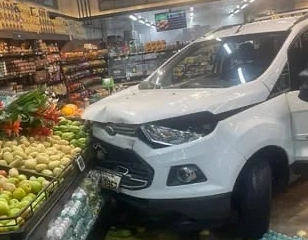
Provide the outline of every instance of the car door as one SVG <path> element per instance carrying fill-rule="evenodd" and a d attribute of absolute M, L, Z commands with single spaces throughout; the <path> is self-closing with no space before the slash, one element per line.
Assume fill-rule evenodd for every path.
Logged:
<path fill-rule="evenodd" d="M 294 157 L 295 161 L 304 161 L 308 160 L 308 103 L 303 101 L 298 98 L 300 85 L 301 85 L 299 76 L 300 72 L 307 68 L 308 64 L 308 30 L 300 35 L 293 43 L 289 50 L 288 55 L 288 64 L 290 80 L 290 91 L 286 95 L 287 101 L 289 106 L 291 117 L 291 125 L 293 138 L 294 148 Z"/>

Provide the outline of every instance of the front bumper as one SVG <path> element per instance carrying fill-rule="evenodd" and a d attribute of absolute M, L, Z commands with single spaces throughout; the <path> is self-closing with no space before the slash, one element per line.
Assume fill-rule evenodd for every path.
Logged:
<path fill-rule="evenodd" d="M 216 195 L 204 197 L 189 198 L 177 199 L 143 199 L 134 197 L 119 193 L 112 193 L 112 195 L 117 201 L 125 203 L 151 215 L 164 217 L 171 216 L 175 216 L 182 217 L 189 220 L 201 220 L 208 221 L 210 225 L 219 225 L 223 223 L 230 216 L 230 211 L 231 193 L 227 193 Z"/>

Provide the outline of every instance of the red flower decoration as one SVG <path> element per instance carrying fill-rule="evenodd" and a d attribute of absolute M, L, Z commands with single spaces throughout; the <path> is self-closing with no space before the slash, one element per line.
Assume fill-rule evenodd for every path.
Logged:
<path fill-rule="evenodd" d="M 50 136 L 52 133 L 51 129 L 47 127 L 38 127 L 31 129 L 31 133 L 35 136 Z"/>
<path fill-rule="evenodd" d="M 20 130 L 22 130 L 21 126 L 20 125 L 21 122 L 19 121 L 11 121 L 3 124 L 5 125 L 1 128 L 4 130 L 8 137 L 15 136 L 19 137 Z"/>

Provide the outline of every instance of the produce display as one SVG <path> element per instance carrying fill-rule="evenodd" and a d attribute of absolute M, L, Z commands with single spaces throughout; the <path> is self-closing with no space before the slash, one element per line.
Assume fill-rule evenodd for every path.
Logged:
<path fill-rule="evenodd" d="M 78 108 L 78 106 L 74 104 L 68 104 L 64 105 L 61 109 L 61 112 L 64 117 L 80 117 L 83 111 L 83 109 Z M 78 126 L 79 123 L 75 123 L 73 124 Z"/>
<path fill-rule="evenodd" d="M 32 215 L 35 210 L 44 202 L 47 197 L 45 194 L 46 189 L 51 187 L 51 182 L 45 178 L 41 176 L 33 175 L 19 173 L 18 169 L 12 168 L 7 171 L 3 170 L 0 170 L 0 232 L 8 232 L 16 230 L 25 223 L 25 220 Z"/>
<path fill-rule="evenodd" d="M 58 136 L 62 139 L 63 142 L 66 141 L 72 146 L 76 147 L 70 150 L 72 155 L 69 157 L 75 157 L 74 153 L 80 153 L 80 150 L 85 148 L 88 142 L 88 138 L 89 134 L 87 133 L 84 125 L 79 121 L 74 121 L 67 119 L 62 119 L 59 123 L 54 129 L 54 134 Z M 56 137 L 55 135 L 54 138 Z"/>
<path fill-rule="evenodd" d="M 35 139 L 32 137 L 28 138 L 23 136 L 11 141 L 0 142 L 0 165 L 6 166 L 30 170 L 46 176 L 58 176 L 70 164 L 72 160 L 82 152 L 81 148 L 70 145 L 69 141 L 65 140 L 58 136 L 50 136 L 45 138 Z M 79 139 L 74 144 L 85 147 L 86 142 L 86 138 L 82 138 L 85 140 Z"/>
<path fill-rule="evenodd" d="M 50 222 L 46 235 L 44 239 L 49 240 L 82 240 L 86 239 L 96 220 L 98 216 L 100 210 L 104 204 L 103 197 L 100 191 L 99 180 L 100 182 L 100 173 L 95 170 L 91 170 L 83 181 L 80 187 L 72 194 L 71 198 L 64 206 L 59 216 L 57 216 L 54 220 Z"/>
<path fill-rule="evenodd" d="M 33 216 L 35 210 L 40 209 L 41 204 L 47 201 L 50 197 L 61 185 L 65 181 L 65 177 L 72 171 L 76 172 L 77 166 L 81 170 L 80 166 L 74 162 L 84 151 L 88 142 L 89 135 L 86 128 L 81 121 L 74 121 L 61 117 L 61 112 L 57 107 L 53 99 L 48 97 L 42 88 L 37 90 L 26 93 L 5 102 L 0 102 L 0 116 L 1 120 L 0 125 L 0 234 L 10 232 L 15 232 Z M 82 201 L 90 202 L 93 196 L 92 192 L 88 194 L 84 191 L 93 186 L 94 177 L 93 173 L 84 184 L 85 190 L 78 189 L 72 197 L 72 201 Z M 94 214 L 98 207 L 97 203 L 101 202 L 96 199 L 91 204 L 83 205 L 79 210 L 78 216 L 83 216 L 83 220 L 89 222 L 94 218 Z M 73 223 L 80 227 L 86 224 L 77 220 Z M 73 205 L 71 202 L 69 206 L 75 209 L 77 205 Z M 79 234 L 84 233 L 86 229 L 80 229 Z M 88 183 L 92 179 L 91 185 Z"/>

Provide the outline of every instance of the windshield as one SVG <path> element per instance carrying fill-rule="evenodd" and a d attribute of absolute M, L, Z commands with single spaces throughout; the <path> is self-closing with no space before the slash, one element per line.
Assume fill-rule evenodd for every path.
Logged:
<path fill-rule="evenodd" d="M 252 81 L 256 79 L 268 68 L 280 49 L 289 32 L 275 32 L 273 33 L 264 33 L 230 37 L 219 39 L 207 40 L 196 42 L 184 49 L 167 63 L 160 68 L 151 76 L 145 81 L 140 84 L 139 89 L 182 88 L 225 88 Z"/>

